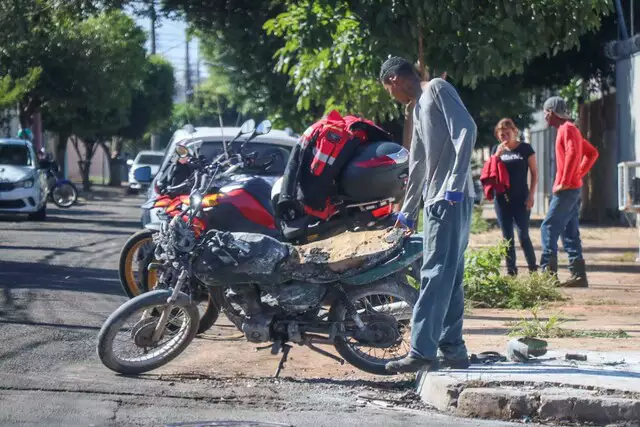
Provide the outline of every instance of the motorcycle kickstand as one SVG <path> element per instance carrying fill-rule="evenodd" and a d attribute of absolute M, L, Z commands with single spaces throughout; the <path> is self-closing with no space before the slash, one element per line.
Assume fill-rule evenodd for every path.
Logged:
<path fill-rule="evenodd" d="M 288 344 L 284 343 L 281 344 L 282 348 L 282 356 L 274 375 L 274 378 L 278 378 L 281 372 L 284 368 L 286 366 L 284 366 L 287 361 L 289 352 L 291 350 L 292 346 Z M 274 346 L 275 348 L 275 344 L 274 342 Z"/>

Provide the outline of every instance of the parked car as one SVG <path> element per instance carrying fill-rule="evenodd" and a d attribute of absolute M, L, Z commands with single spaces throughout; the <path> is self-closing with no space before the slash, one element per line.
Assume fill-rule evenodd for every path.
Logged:
<path fill-rule="evenodd" d="M 150 167 L 152 176 L 156 175 L 162 162 L 165 153 L 162 151 L 155 151 L 145 150 L 139 152 L 134 160 L 130 160 L 126 163 L 130 166 L 128 177 L 128 193 L 133 194 L 141 190 L 145 190 L 148 184 L 138 182 L 135 178 L 134 174 L 135 170 L 146 165 Z"/>
<path fill-rule="evenodd" d="M 175 132 L 166 148 L 159 170 L 165 170 L 175 153 L 175 147 L 178 143 L 201 142 L 200 153 L 210 160 L 224 151 L 224 143 L 230 141 L 240 130 L 236 127 L 192 127 L 188 126 Z M 275 161 L 271 166 L 268 174 L 259 175 L 271 185 L 283 174 L 291 151 L 298 140 L 292 136 L 290 132 L 272 129 L 267 135 L 260 135 L 248 143 L 244 148 L 247 152 L 256 152 L 258 163 L 273 156 Z M 154 184 L 159 177 L 157 173 L 153 179 L 147 193 L 148 202 L 142 205 L 142 212 L 141 221 L 143 226 L 148 223 L 158 221 L 157 214 L 157 209 L 150 208 L 157 195 Z M 255 174 L 243 175 L 240 170 L 235 178 L 240 180 L 255 176 Z M 236 143 L 241 143 L 247 137 L 240 137 Z"/>
<path fill-rule="evenodd" d="M 48 190 L 46 173 L 48 165 L 40 165 L 35 151 L 32 144 L 28 140 L 14 139 L 0 139 L 0 213 L 9 214 L 27 214 L 30 220 L 46 220 L 46 209 Z"/>

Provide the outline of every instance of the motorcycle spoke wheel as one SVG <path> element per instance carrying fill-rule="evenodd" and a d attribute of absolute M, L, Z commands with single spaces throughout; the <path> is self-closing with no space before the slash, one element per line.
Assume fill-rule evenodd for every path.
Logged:
<path fill-rule="evenodd" d="M 143 319 L 143 313 L 147 310 L 143 309 L 134 313 L 124 321 L 113 341 L 113 352 L 117 359 L 122 363 L 134 364 L 141 363 L 152 363 L 165 357 L 182 342 L 189 328 L 190 319 L 183 308 L 177 307 L 171 310 L 159 341 L 155 343 L 151 342 L 151 335 L 159 321 L 163 306 L 158 306 L 154 309 L 158 314 Z"/>
<path fill-rule="evenodd" d="M 418 297 L 418 292 L 404 281 L 389 279 L 348 292 L 348 296 L 366 327 L 366 332 L 358 332 L 355 323 L 348 314 L 346 308 L 342 302 L 338 302 L 331 307 L 330 320 L 338 323 L 340 331 L 354 331 L 353 336 L 336 338 L 335 348 L 345 360 L 364 371 L 380 375 L 386 375 L 385 366 L 388 362 L 398 360 L 407 356 L 411 349 L 411 321 L 413 309 Z"/>

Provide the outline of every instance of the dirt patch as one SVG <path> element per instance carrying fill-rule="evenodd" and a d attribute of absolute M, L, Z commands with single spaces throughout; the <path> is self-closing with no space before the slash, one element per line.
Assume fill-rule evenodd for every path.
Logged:
<path fill-rule="evenodd" d="M 336 236 L 297 247 L 300 253 L 303 262 L 312 263 L 334 263 L 353 258 L 365 256 L 388 250 L 394 246 L 396 239 L 388 240 L 389 232 L 386 230 L 372 230 L 368 231 L 346 232 Z"/>
<path fill-rule="evenodd" d="M 636 229 L 620 227 L 603 228 L 595 227 L 582 227 L 581 234 L 590 287 L 586 289 L 566 289 L 562 291 L 569 300 L 544 306 L 539 313 L 544 320 L 557 314 L 564 320 L 560 327 L 580 331 L 625 331 L 630 338 L 559 338 L 549 339 L 550 348 L 601 351 L 640 351 L 640 266 L 630 254 L 638 251 L 638 235 Z M 465 339 L 471 351 L 476 352 L 490 350 L 505 351 L 511 322 L 531 317 L 530 310 L 473 309 L 465 315 Z M 485 233 L 471 236 L 470 246 L 474 248 L 495 244 L 501 237 L 500 231 L 495 229 Z M 560 243 L 560 268 L 559 275 L 561 280 L 568 279 L 567 260 Z M 541 249 L 539 228 L 531 228 L 530 234 L 539 260 Z M 516 245 L 516 255 L 520 274 L 526 274 L 526 265 L 520 246 Z"/>
<path fill-rule="evenodd" d="M 327 264 L 332 271 L 341 272 L 356 268 L 365 260 L 373 255 L 391 251 L 399 244 L 402 234 L 399 230 L 390 232 L 386 230 L 368 230 L 355 232 L 346 232 L 330 238 L 296 247 L 302 264 Z"/>

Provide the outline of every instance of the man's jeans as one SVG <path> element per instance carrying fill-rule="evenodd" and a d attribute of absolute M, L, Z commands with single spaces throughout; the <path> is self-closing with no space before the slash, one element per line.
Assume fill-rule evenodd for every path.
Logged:
<path fill-rule="evenodd" d="M 448 201 L 442 200 L 424 208 L 424 248 L 420 295 L 413 311 L 411 354 L 416 357 L 435 361 L 440 349 L 440 355 L 448 359 L 459 359 L 468 357 L 462 334 L 464 307 L 463 273 L 464 269 L 464 253 L 468 244 L 473 204 L 472 198 L 465 197 L 463 201 L 451 206 Z"/>
<path fill-rule="evenodd" d="M 549 260 L 552 256 L 557 257 L 558 247 L 557 243 L 560 236 L 562 237 L 563 247 L 568 256 L 570 264 L 582 259 L 582 248 L 579 230 L 579 217 L 581 202 L 581 189 L 573 189 L 569 190 L 564 190 L 554 194 L 552 197 L 548 213 L 541 226 L 542 247 L 541 266 L 543 269 L 549 264 Z"/>

